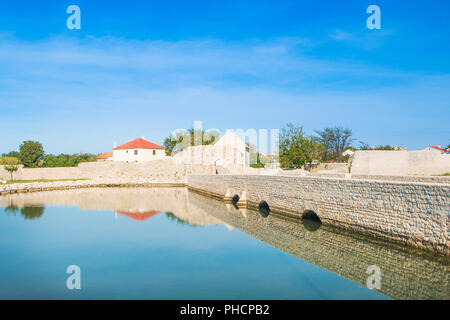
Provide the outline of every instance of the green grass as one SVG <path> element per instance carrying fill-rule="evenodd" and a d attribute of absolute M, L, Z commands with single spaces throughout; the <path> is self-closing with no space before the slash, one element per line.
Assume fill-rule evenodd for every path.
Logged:
<path fill-rule="evenodd" d="M 51 182 L 70 181 L 78 181 L 91 180 L 89 179 L 57 179 L 53 180 L 43 179 L 38 179 L 36 180 L 9 180 L 5 183 L 7 184 L 24 183 L 33 183 L 38 182 L 42 183 L 47 182 Z"/>
<path fill-rule="evenodd" d="M 445 173 L 438 176 L 450 176 L 450 172 Z"/>

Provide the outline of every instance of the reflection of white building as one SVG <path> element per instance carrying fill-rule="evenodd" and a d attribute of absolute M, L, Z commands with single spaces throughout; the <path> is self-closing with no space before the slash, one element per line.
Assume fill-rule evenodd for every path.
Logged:
<path fill-rule="evenodd" d="M 114 148 L 113 151 L 113 161 L 132 162 L 143 162 L 165 158 L 165 148 L 148 141 L 142 138 L 139 138 Z"/>

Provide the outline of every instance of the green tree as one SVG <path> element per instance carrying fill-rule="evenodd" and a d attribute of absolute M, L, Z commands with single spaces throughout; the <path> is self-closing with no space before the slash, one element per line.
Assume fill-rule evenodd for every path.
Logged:
<path fill-rule="evenodd" d="M 334 127 L 332 128 L 326 128 L 322 131 L 316 131 L 317 135 L 318 142 L 322 145 L 324 149 L 323 158 L 326 161 L 332 159 L 338 161 L 342 159 L 342 154 L 344 150 L 351 147 L 351 143 L 353 142 L 352 133 L 351 129 L 340 127 Z"/>
<path fill-rule="evenodd" d="M 36 141 L 24 141 L 22 145 L 20 145 L 19 158 L 22 164 L 26 167 L 34 167 L 38 166 L 40 161 L 42 158 L 44 154 L 44 150 L 42 144 Z"/>
<path fill-rule="evenodd" d="M 172 155 L 180 151 L 185 150 L 188 146 L 201 145 L 207 145 L 214 144 L 220 137 L 220 132 L 215 130 L 207 130 L 197 131 L 192 128 L 188 130 L 179 130 L 170 135 L 165 139 L 163 144 L 165 148 L 166 155 Z M 197 139 L 199 141 L 194 141 Z"/>
<path fill-rule="evenodd" d="M 374 148 L 377 150 L 384 150 L 388 151 L 395 150 L 395 148 L 394 147 L 389 145 L 389 144 L 385 145 L 378 145 Z"/>
<path fill-rule="evenodd" d="M 269 158 L 268 160 L 263 154 L 259 152 L 255 152 L 255 155 L 254 155 L 256 159 L 253 161 L 256 163 L 251 163 L 250 166 L 254 168 L 264 168 L 265 164 L 269 162 Z"/>
<path fill-rule="evenodd" d="M 20 163 L 18 159 L 14 157 L 2 157 L 0 163 L 4 165 L 4 169 L 9 172 L 11 177 L 11 181 L 13 181 L 13 173 L 17 171 Z"/>
<path fill-rule="evenodd" d="M 304 131 L 302 126 L 296 126 L 289 122 L 286 127 L 281 130 L 279 150 L 280 152 L 280 163 L 282 167 L 300 167 L 307 163 L 311 164 L 313 160 L 317 159 L 320 155 L 321 147 L 316 138 L 311 136 L 307 136 Z"/>
<path fill-rule="evenodd" d="M 67 154 L 62 154 L 56 155 L 50 154 L 43 156 L 43 162 L 42 167 L 71 167 L 78 166 L 79 163 L 84 162 L 92 162 L 97 161 L 96 156 L 91 154 L 79 153 L 81 154 L 75 154 L 71 155 Z"/>
<path fill-rule="evenodd" d="M 9 151 L 11 152 L 2 154 L 2 157 L 12 157 L 19 158 L 19 154 L 20 156 L 19 152 L 15 151 Z"/>
<path fill-rule="evenodd" d="M 359 144 L 359 150 L 371 150 L 371 147 L 367 143 L 360 141 Z"/>

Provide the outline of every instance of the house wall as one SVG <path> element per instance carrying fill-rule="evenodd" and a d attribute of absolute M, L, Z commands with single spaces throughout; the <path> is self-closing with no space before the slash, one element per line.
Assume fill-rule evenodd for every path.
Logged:
<path fill-rule="evenodd" d="M 443 174 L 450 171 L 450 154 L 443 153 L 435 149 L 433 150 L 407 151 L 357 151 L 353 157 L 351 165 L 351 173 L 357 174 L 374 175 L 436 175 Z"/>
<path fill-rule="evenodd" d="M 114 161 L 131 162 L 143 162 L 166 158 L 164 149 L 120 149 L 118 150 L 113 150 L 113 157 Z M 137 155 L 134 154 L 135 151 L 137 151 Z M 156 151 L 154 156 L 153 151 Z"/>
<path fill-rule="evenodd" d="M 249 154 L 246 145 L 239 136 L 229 131 L 228 131 L 213 145 L 207 145 L 191 146 L 184 150 L 173 155 L 173 159 L 178 163 L 200 165 L 198 164 L 209 165 L 213 165 L 225 168 L 244 168 L 249 167 Z"/>
<path fill-rule="evenodd" d="M 178 163 L 191 164 L 200 165 L 198 164 L 209 165 L 214 165 L 229 168 L 243 168 L 248 167 L 245 162 L 246 158 L 244 154 L 231 146 L 213 145 L 207 145 L 205 146 L 189 146 L 186 150 L 176 153 L 172 158 Z"/>

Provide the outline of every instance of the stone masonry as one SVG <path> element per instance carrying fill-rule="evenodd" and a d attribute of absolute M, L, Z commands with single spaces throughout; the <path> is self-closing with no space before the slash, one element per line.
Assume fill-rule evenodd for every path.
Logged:
<path fill-rule="evenodd" d="M 323 223 L 354 230 L 386 239 L 395 240 L 416 247 L 431 250 L 445 255 L 449 255 L 448 245 L 449 241 L 450 185 L 446 184 L 377 181 L 373 180 L 328 178 L 322 177 L 314 177 L 243 175 L 190 175 L 188 179 L 188 187 L 209 194 L 222 198 L 245 195 L 248 204 L 256 206 L 262 201 L 266 201 L 272 211 L 285 213 L 295 217 L 299 217 L 309 210 L 315 212 Z"/>

